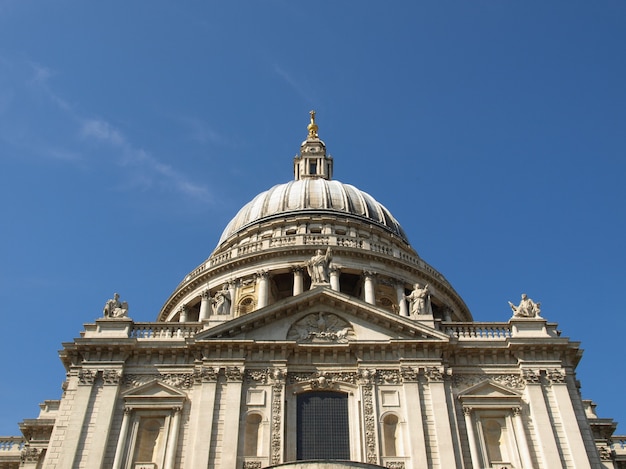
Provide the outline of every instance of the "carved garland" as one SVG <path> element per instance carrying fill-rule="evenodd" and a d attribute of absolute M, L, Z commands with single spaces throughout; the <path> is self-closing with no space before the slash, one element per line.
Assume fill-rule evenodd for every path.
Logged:
<path fill-rule="evenodd" d="M 273 381 L 272 407 L 271 410 L 272 425 L 271 432 L 271 460 L 273 465 L 279 464 L 281 461 L 282 437 L 282 410 L 283 390 L 285 383 L 285 371 L 280 369 L 276 369 L 272 371 L 267 370 L 265 377 L 271 374 Z"/>

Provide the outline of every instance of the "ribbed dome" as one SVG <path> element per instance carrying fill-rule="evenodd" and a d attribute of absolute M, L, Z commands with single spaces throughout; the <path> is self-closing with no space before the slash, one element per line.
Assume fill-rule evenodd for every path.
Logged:
<path fill-rule="evenodd" d="M 339 181 L 319 178 L 306 178 L 275 186 L 257 196 L 242 208 L 226 227 L 219 241 L 220 245 L 230 237 L 249 225 L 276 217 L 297 214 L 330 212 L 359 219 L 368 223 L 373 223 L 386 229 L 408 243 L 408 239 L 399 223 L 384 206 L 376 201 L 373 197 L 351 185 L 344 184 Z"/>

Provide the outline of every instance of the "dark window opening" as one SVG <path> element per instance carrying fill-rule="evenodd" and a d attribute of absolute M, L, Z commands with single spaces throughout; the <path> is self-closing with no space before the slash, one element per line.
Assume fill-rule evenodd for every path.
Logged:
<path fill-rule="evenodd" d="M 320 459 L 330 459 L 349 460 L 350 458 L 347 394 L 338 392 L 310 392 L 298 395 L 297 402 L 297 460 Z"/>

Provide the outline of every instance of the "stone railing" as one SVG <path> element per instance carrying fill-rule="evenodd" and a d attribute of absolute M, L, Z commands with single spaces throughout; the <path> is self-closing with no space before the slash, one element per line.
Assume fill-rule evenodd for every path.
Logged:
<path fill-rule="evenodd" d="M 189 338 L 194 336 L 203 329 L 202 323 L 179 323 L 175 322 L 163 323 L 149 323 L 135 322 L 132 327 L 130 334 L 130 338 L 145 339 L 182 339 Z"/>
<path fill-rule="evenodd" d="M 311 246 L 318 245 L 348 247 L 356 248 L 393 257 L 409 264 L 413 264 L 423 271 L 442 281 L 447 282 L 444 276 L 418 257 L 410 254 L 396 245 L 390 245 L 374 241 L 368 238 L 320 234 L 296 234 L 286 236 L 274 237 L 256 241 L 252 241 L 246 244 L 235 246 L 207 260 L 186 276 L 179 286 L 191 280 L 209 269 L 220 265 L 242 256 L 271 249 L 288 246 Z"/>
<path fill-rule="evenodd" d="M 468 323 L 464 322 L 444 322 L 441 326 L 443 332 L 451 337 L 461 340 L 504 340 L 512 336 L 511 327 L 509 323 L 491 323 L 487 322 L 483 323 L 479 322 Z"/>
<path fill-rule="evenodd" d="M 19 454 L 24 447 L 25 441 L 22 437 L 14 436 L 9 436 L 7 437 L 0 437 L 0 453 L 7 454 L 5 453 L 11 452 Z"/>

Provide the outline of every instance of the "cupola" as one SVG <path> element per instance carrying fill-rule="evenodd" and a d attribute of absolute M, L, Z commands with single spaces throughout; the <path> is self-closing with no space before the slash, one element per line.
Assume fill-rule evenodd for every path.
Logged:
<path fill-rule="evenodd" d="M 318 126 L 315 121 L 316 112 L 313 109 L 310 113 L 310 122 L 307 128 L 308 132 L 307 139 L 301 145 L 300 150 L 300 154 L 294 157 L 294 174 L 295 180 L 299 180 L 309 178 L 320 178 L 328 180 L 332 179 L 333 165 L 333 160 L 331 156 L 327 156 L 325 143 L 319 138 L 318 131 Z"/>

